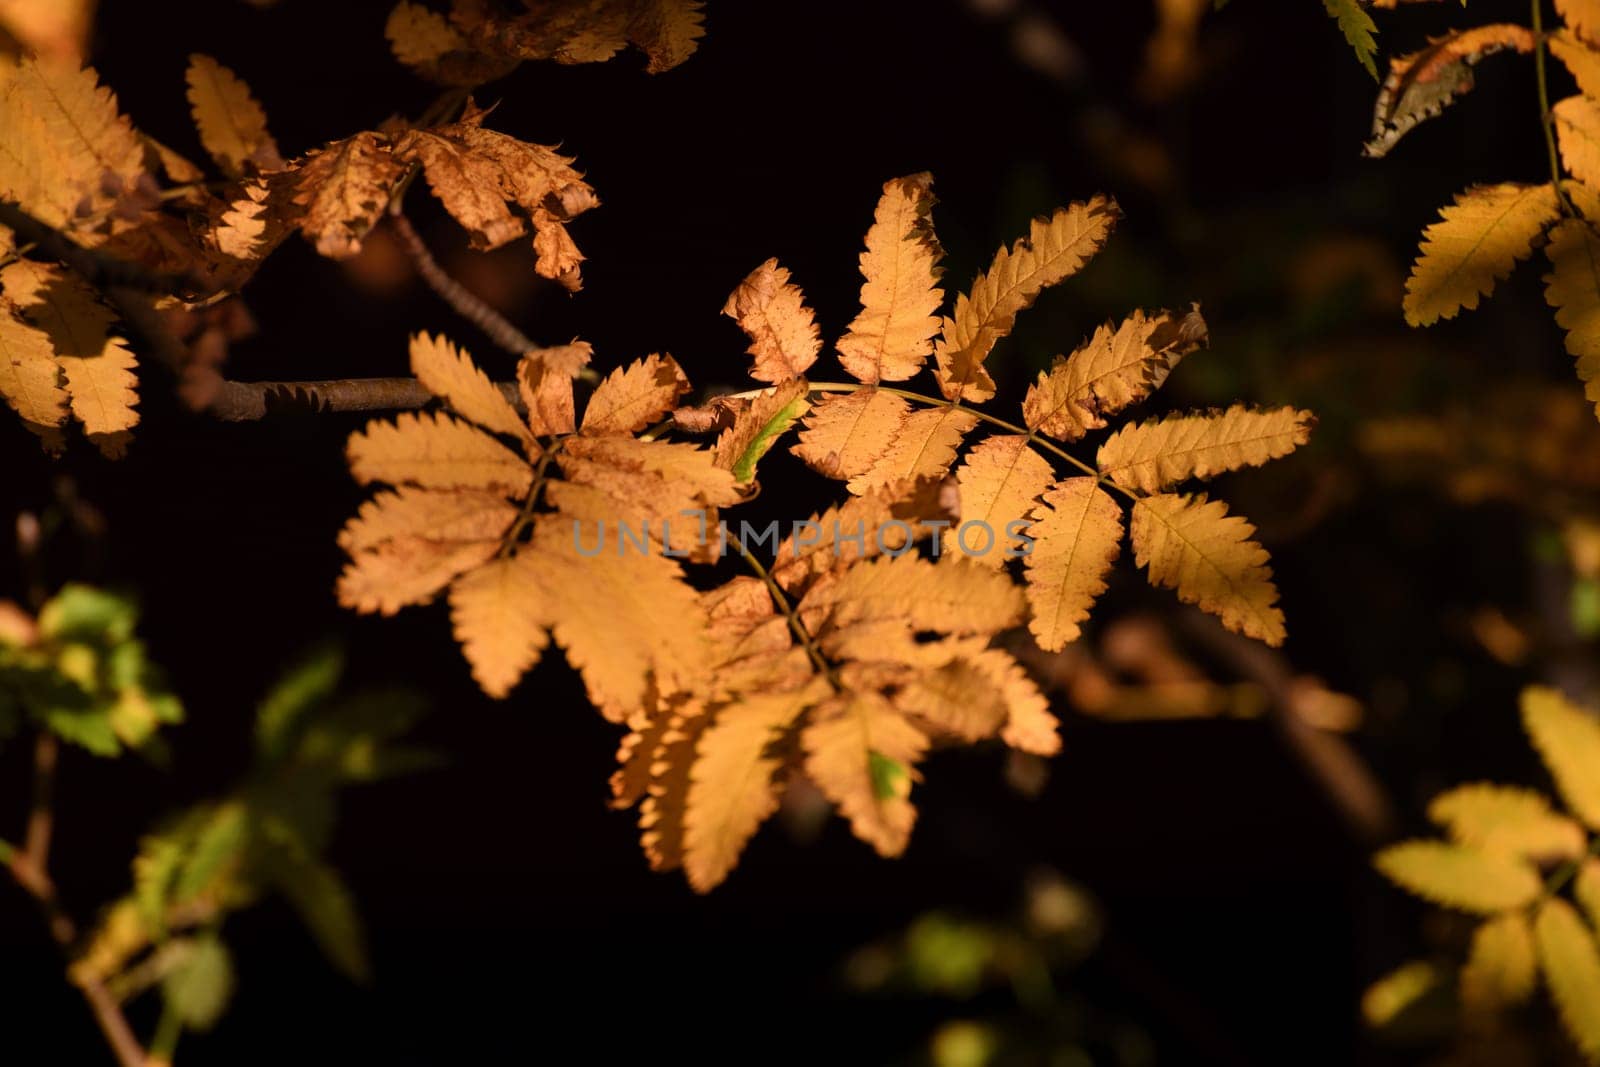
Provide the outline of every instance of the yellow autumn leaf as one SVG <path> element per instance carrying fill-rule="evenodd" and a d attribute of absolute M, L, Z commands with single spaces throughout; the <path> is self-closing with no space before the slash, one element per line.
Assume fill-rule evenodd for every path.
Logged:
<path fill-rule="evenodd" d="M 689 382 L 672 356 L 652 354 L 624 368 L 616 369 L 595 389 L 584 412 L 581 429 L 584 434 L 615 433 L 631 433 L 644 428 L 669 413 L 689 387 Z"/>
<path fill-rule="evenodd" d="M 556 621 L 549 611 L 525 555 L 498 558 L 456 579 L 450 587 L 449 598 L 454 635 L 471 667 L 474 678 L 489 697 L 504 698 L 538 659 L 549 641 L 548 628 Z"/>
<path fill-rule="evenodd" d="M 517 206 L 535 230 L 536 272 L 559 281 L 571 291 L 581 287 L 579 268 L 582 257 L 566 232 L 564 224 L 600 202 L 570 160 L 549 147 L 525 142 L 481 125 L 485 112 L 470 108 L 457 122 L 433 128 L 408 130 L 395 141 L 394 154 L 398 159 L 420 163 L 428 186 L 444 207 L 469 233 L 473 247 L 485 250 L 500 247 L 526 232 L 527 223 L 510 209 Z"/>
<path fill-rule="evenodd" d="M 1403 965 L 1371 984 L 1364 993 L 1361 1004 L 1362 1017 L 1368 1025 L 1376 1028 L 1387 1026 L 1398 1018 L 1407 1010 L 1444 983 L 1446 977 L 1437 965 L 1429 961 L 1415 960 Z"/>
<path fill-rule="evenodd" d="M 807 386 L 803 379 L 790 379 L 756 396 L 736 409 L 732 423 L 718 436 L 715 449 L 717 465 L 730 471 L 738 483 L 745 484 L 753 480 L 760 460 L 771 448 L 809 409 Z"/>
<path fill-rule="evenodd" d="M 884 556 L 855 564 L 837 582 L 811 590 L 802 601 L 802 610 L 831 608 L 836 625 L 879 619 L 901 621 L 914 630 L 933 630 L 946 633 L 993 633 L 1020 622 L 1024 611 L 1023 593 L 1003 574 L 966 559 L 947 558 L 934 562 L 909 553 L 893 557 Z"/>
<path fill-rule="evenodd" d="M 1578 180 L 1592 187 L 1600 187 L 1600 103 L 1584 95 L 1574 95 L 1556 103 L 1550 112 L 1554 121 L 1563 166 Z"/>
<path fill-rule="evenodd" d="M 1278 596 L 1265 550 L 1251 538 L 1255 530 L 1243 517 L 1228 515 L 1224 502 L 1207 500 L 1203 494 L 1191 496 L 1165 494 L 1141 498 L 1133 507 L 1130 536 L 1138 565 L 1147 568 L 1151 583 L 1176 590 L 1178 598 L 1220 618 L 1227 628 L 1277 647 L 1285 638 L 1284 614 L 1275 605 Z"/>
<path fill-rule="evenodd" d="M 1460 992 L 1464 1007 L 1473 1012 L 1493 1012 L 1523 1003 L 1533 994 L 1538 972 L 1532 927 L 1527 915 L 1521 912 L 1509 912 L 1490 919 L 1480 925 L 1474 933 L 1468 958 L 1460 974 Z"/>
<path fill-rule="evenodd" d="M 389 538 L 373 548 L 353 553 L 339 577 L 336 588 L 339 604 L 359 612 L 392 615 L 405 607 L 429 602 L 455 578 L 493 559 L 500 547 L 499 540 L 445 541 L 413 536 Z"/>
<path fill-rule="evenodd" d="M 237 178 L 252 170 L 258 171 L 279 169 L 285 164 L 268 130 L 265 113 L 244 82 L 232 71 L 208 55 L 192 54 L 186 74 L 187 95 L 202 145 L 227 175 Z"/>
<path fill-rule="evenodd" d="M 575 402 L 571 375 L 560 363 L 561 358 L 577 361 L 577 367 L 587 364 L 591 351 L 586 343 L 576 342 L 559 350 L 576 354 L 549 359 L 546 354 L 558 350 L 546 350 L 540 353 L 528 353 L 519 363 L 517 373 L 519 395 L 526 411 L 529 431 L 538 436 L 569 434 L 576 429 Z"/>
<path fill-rule="evenodd" d="M 24 59 L 0 88 L 0 188 L 0 197 L 17 201 L 22 208 L 49 225 L 63 229 L 81 212 L 96 212 L 112 206 L 120 196 L 132 190 L 143 173 L 144 148 L 130 122 L 118 112 L 115 95 L 99 86 L 93 68 L 80 69 L 76 61 Z M 75 236 L 87 244 L 97 239 L 86 232 Z"/>
<path fill-rule="evenodd" d="M 1545 277 L 1547 301 L 1554 307 L 1556 320 L 1565 332 L 1565 348 L 1575 358 L 1578 377 L 1585 383 L 1585 394 L 1600 414 L 1600 235 L 1589 222 L 1575 217 L 1562 221 L 1552 228 L 1545 252 L 1553 270 Z"/>
<path fill-rule="evenodd" d="M 27 320 L 9 298 L 0 294 L 0 396 L 33 428 L 45 429 L 60 425 L 68 416 L 69 396 L 61 382 L 61 372 L 54 358 L 54 350 L 49 335 Z"/>
<path fill-rule="evenodd" d="M 1041 373 L 1024 398 L 1024 419 L 1029 428 L 1069 442 L 1080 438 L 1089 431 L 1107 426 L 1107 418 L 1153 393 L 1182 358 L 1207 341 L 1207 328 L 1197 309 L 1183 314 L 1164 312 L 1151 316 L 1136 311 L 1114 329 L 1109 324 L 1099 327 L 1090 340 L 1068 357 L 1058 357 L 1050 371 Z"/>
<path fill-rule="evenodd" d="M 1568 27 L 1580 36 L 1590 41 L 1600 42 L 1600 0 L 1555 0 L 1555 8 Z"/>
<path fill-rule="evenodd" d="M 1407 281 L 1404 302 L 1406 321 L 1415 327 L 1455 317 L 1460 310 L 1476 308 L 1480 299 L 1522 259 L 1530 253 L 1533 240 L 1559 215 L 1553 186 L 1505 183 L 1472 187 L 1456 197 L 1453 204 L 1441 210 L 1441 220 L 1425 229 L 1418 256 Z"/>
<path fill-rule="evenodd" d="M 867 471 L 850 479 L 846 489 L 858 495 L 877 487 L 911 478 L 947 474 L 963 439 L 977 424 L 977 415 L 965 410 L 948 405 L 916 411 L 907 415 L 888 447 Z"/>
<path fill-rule="evenodd" d="M 1560 30 L 1549 35 L 1546 42 L 1551 51 L 1568 69 L 1584 95 L 1591 97 L 1600 97 L 1600 51 L 1584 41 L 1570 30 Z"/>
<path fill-rule="evenodd" d="M 759 381 L 781 382 L 800 376 L 815 361 L 820 351 L 821 342 L 812 311 L 805 305 L 803 293 L 790 279 L 790 272 L 772 257 L 752 271 L 730 294 L 721 313 L 734 319 L 751 340 L 747 351 L 755 359 L 750 375 Z"/>
<path fill-rule="evenodd" d="M 1309 412 L 1287 407 L 1266 411 L 1253 411 L 1243 405 L 1235 405 L 1224 412 L 1195 415 L 1179 415 L 1127 426 L 1106 440 L 1097 454 L 1097 467 L 1119 484 L 1153 494 L 1189 479 L 1202 479 L 1247 466 L 1257 466 L 1288 454 L 1308 440 L 1316 419 Z"/>
<path fill-rule="evenodd" d="M 961 511 L 959 524 L 944 534 L 944 553 L 964 553 L 995 568 L 1004 565 L 1007 551 L 1020 551 L 1020 537 L 1014 532 L 1025 521 L 1036 500 L 1056 480 L 1050 464 L 1032 448 L 1027 437 L 1020 435 L 993 435 L 971 448 L 956 473 Z M 975 523 L 969 536 L 963 537 L 963 527 Z M 987 533 L 992 533 L 992 543 L 983 551 Z"/>
<path fill-rule="evenodd" d="M 1451 837 L 1461 843 L 1493 852 L 1504 852 L 1536 859 L 1573 858 L 1583 853 L 1587 843 L 1586 835 L 1576 822 L 1553 811 L 1544 797 L 1535 790 L 1481 783 L 1458 787 L 1435 797 L 1429 804 L 1428 815 L 1431 820 L 1447 829 Z"/>
<path fill-rule="evenodd" d="M 527 441 L 531 436 L 523 422 L 504 395 L 473 362 L 469 354 L 441 335 L 436 337 L 423 332 L 413 335 L 410 342 L 410 364 L 413 375 L 432 393 L 446 402 L 456 414 L 486 429 Z"/>
<path fill-rule="evenodd" d="M 1080 636 L 1079 624 L 1089 616 L 1091 605 L 1106 587 L 1105 577 L 1120 550 L 1123 528 L 1120 506 L 1091 477 L 1067 478 L 1045 493 L 1033 512 L 1029 533 L 1034 542 L 1025 560 L 1027 598 L 1031 615 L 1029 627 L 1041 649 L 1057 651 Z"/>
<path fill-rule="evenodd" d="M 791 451 L 814 469 L 830 477 L 845 479 L 857 478 L 871 469 L 890 447 L 909 416 L 910 406 L 906 400 L 884 390 L 868 387 L 849 393 L 829 395 L 814 403 L 803 421 L 804 427 Z"/>
<path fill-rule="evenodd" d="M 619 721 L 645 698 L 647 680 L 653 677 L 658 685 L 691 688 L 708 664 L 709 652 L 703 617 L 693 589 L 685 583 L 676 561 L 657 552 L 619 551 L 592 556 L 581 554 L 573 524 L 556 519 L 541 519 L 528 546 L 521 549 L 544 592 L 555 641 L 564 649 L 568 662 L 580 671 L 592 702 L 611 719 Z"/>
<path fill-rule="evenodd" d="M 298 227 L 321 255 L 342 260 L 358 253 L 366 236 L 386 210 L 395 186 L 407 170 L 377 133 L 361 132 L 311 153 L 300 166 L 294 182 L 293 201 L 303 212 Z"/>
<path fill-rule="evenodd" d="M 1516 24 L 1498 23 L 1450 31 L 1415 52 L 1393 57 L 1375 106 L 1371 131 L 1363 153 L 1372 159 L 1385 156 L 1404 135 L 1424 121 L 1437 116 L 1456 99 L 1474 87 L 1473 67 L 1486 56 L 1508 49 L 1526 53 L 1534 49 L 1534 37 L 1527 28 Z"/>
<path fill-rule="evenodd" d="M 683 823 L 683 866 L 690 885 L 698 892 L 708 892 L 728 876 L 748 840 L 765 820 L 777 810 L 782 784 L 774 779 L 784 760 L 771 754 L 771 745 L 811 707 L 827 697 L 831 690 L 824 679 L 814 676 L 809 684 L 791 692 L 750 693 L 716 710 L 698 741 L 689 779 Z"/>
<path fill-rule="evenodd" d="M 0 270 L 0 287 L 19 304 L 22 315 L 46 334 L 67 393 L 72 414 L 82 424 L 86 434 L 108 455 L 120 456 L 128 433 L 138 422 L 134 353 L 123 339 L 110 332 L 116 318 L 77 275 L 27 259 L 20 259 Z"/>
<path fill-rule="evenodd" d="M 379 547 L 385 541 L 409 537 L 438 542 L 489 541 L 499 542 L 518 516 L 518 509 L 500 493 L 474 489 L 435 490 L 403 486 L 396 490 L 382 492 L 365 502 L 339 532 L 337 544 L 351 554 Z"/>
<path fill-rule="evenodd" d="M 350 437 L 346 454 L 353 475 L 359 484 L 377 481 L 395 485 L 411 484 L 432 488 L 481 488 L 520 494 L 527 491 L 533 474 L 528 464 L 499 441 L 444 413 L 403 413 L 392 423 L 376 420 Z"/>
<path fill-rule="evenodd" d="M 1592 829 L 1600 829 L 1600 721 L 1591 713 L 1576 706 L 1558 691 L 1547 687 L 1535 686 L 1524 689 L 1521 696 L 1521 707 L 1524 727 L 1555 781 L 1561 797 L 1570 811 Z"/>
<path fill-rule="evenodd" d="M 1590 1062 L 1600 1062 L 1600 953 L 1593 934 L 1569 903 L 1557 896 L 1543 901 L 1535 920 L 1534 931 L 1540 969 L 1564 1026 L 1574 1042 Z"/>
<path fill-rule="evenodd" d="M 1543 886 L 1535 869 L 1516 857 L 1437 841 L 1417 840 L 1394 845 L 1378 853 L 1374 860 L 1376 867 L 1400 887 L 1439 904 L 1469 912 L 1492 915 L 1523 907 L 1537 899 Z"/>
<path fill-rule="evenodd" d="M 1032 305 L 1041 291 L 1075 274 L 1106 241 L 1120 214 L 1114 202 L 1104 197 L 1096 197 L 1033 220 L 1029 235 L 1018 240 L 1011 248 L 1001 248 L 987 272 L 975 281 L 969 293 L 958 295 L 952 317 L 944 318 L 935 348 L 939 385 L 946 399 L 982 402 L 995 396 L 995 384 L 982 365 L 995 344 L 1010 333 L 1018 313 Z"/>
<path fill-rule="evenodd" d="M 929 739 L 877 692 L 840 693 L 818 709 L 801 735 L 806 774 L 850 822 L 854 833 L 884 856 L 896 856 L 904 850 L 917 814 L 909 799 L 916 765 L 927 749 Z"/>
<path fill-rule="evenodd" d="M 915 376 L 932 350 L 932 339 L 941 324 L 937 312 L 943 301 L 943 292 L 938 286 L 942 250 L 932 228 L 930 215 L 933 202 L 931 174 L 921 173 L 886 182 L 859 262 L 864 281 L 861 291 L 861 310 L 836 345 L 841 363 L 850 375 L 866 383 L 904 380 Z"/>

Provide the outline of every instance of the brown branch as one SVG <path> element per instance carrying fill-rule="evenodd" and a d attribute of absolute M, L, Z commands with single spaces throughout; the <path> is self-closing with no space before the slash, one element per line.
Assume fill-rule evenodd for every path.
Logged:
<path fill-rule="evenodd" d="M 17 884 L 36 900 L 44 914 L 49 933 L 63 953 L 70 956 L 77 938 L 77 928 L 61 904 L 48 870 L 49 853 L 53 830 L 55 777 L 60 743 L 54 735 L 41 730 L 35 744 L 33 794 L 24 843 L 11 859 L 10 870 Z M 105 1038 L 122 1067 L 146 1067 L 147 1056 L 116 999 L 99 977 L 74 973 L 72 979 L 88 1003 Z"/>
<path fill-rule="evenodd" d="M 1394 815 L 1385 789 L 1355 749 L 1341 737 L 1312 727 L 1296 709 L 1292 685 L 1295 673 L 1283 655 L 1262 643 L 1229 632 L 1209 616 L 1192 609 L 1177 614 L 1175 622 L 1187 636 L 1241 675 L 1258 684 L 1269 697 L 1272 714 L 1269 718 L 1310 777 L 1316 781 L 1352 833 L 1366 844 L 1377 844 L 1393 835 Z"/>
<path fill-rule="evenodd" d="M 390 219 L 418 273 L 429 286 L 461 316 L 476 326 L 498 345 L 515 355 L 521 355 L 538 347 L 498 311 L 449 275 L 437 261 L 405 215 L 399 211 L 397 202 L 391 210 Z"/>
<path fill-rule="evenodd" d="M 437 399 L 415 378 L 367 378 L 292 382 L 254 382 L 224 381 L 206 412 L 223 421 L 254 421 L 280 411 L 318 413 L 357 412 L 417 409 Z M 496 386 L 511 404 L 520 411 L 523 407 L 517 384 L 506 382 Z"/>

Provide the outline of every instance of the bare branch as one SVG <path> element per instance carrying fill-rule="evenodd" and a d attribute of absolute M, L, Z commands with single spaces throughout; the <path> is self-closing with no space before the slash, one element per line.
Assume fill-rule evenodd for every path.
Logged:
<path fill-rule="evenodd" d="M 538 347 L 500 313 L 449 275 L 438 263 L 408 219 L 398 208 L 398 201 L 390 213 L 390 219 L 418 273 L 431 288 L 462 317 L 475 325 L 498 345 L 515 355 L 521 355 Z"/>
<path fill-rule="evenodd" d="M 417 409 L 436 399 L 417 379 L 399 377 L 290 382 L 242 382 L 225 380 L 207 410 L 212 416 L 225 421 L 254 421 L 277 412 L 355 412 Z M 523 406 L 516 383 L 497 383 L 497 388 L 519 412 Z"/>

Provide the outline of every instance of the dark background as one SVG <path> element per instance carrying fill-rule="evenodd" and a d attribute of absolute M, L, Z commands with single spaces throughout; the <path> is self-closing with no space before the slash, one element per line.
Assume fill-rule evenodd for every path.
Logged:
<path fill-rule="evenodd" d="M 0 420 L 1 485 L 15 506 L 43 507 L 63 474 L 108 518 L 108 555 L 98 566 L 57 558 L 57 578 L 88 577 L 138 593 L 148 640 L 189 710 L 173 737 L 174 773 L 67 754 L 55 874 L 79 916 L 122 891 L 138 832 L 167 808 L 225 789 L 248 759 L 250 708 L 283 663 L 327 634 L 348 643 L 353 687 L 394 683 L 426 693 L 434 709 L 419 735 L 450 758 L 445 769 L 348 793 L 334 853 L 367 919 L 377 978 L 358 988 L 331 973 L 285 907 L 271 902 L 228 923 L 242 976 L 235 1005 L 217 1032 L 184 1039 L 189 1063 L 608 1061 L 647 1056 L 694 1060 L 881 1062 L 913 1051 L 942 1010 L 921 1000 L 853 998 L 836 979 L 849 950 L 933 907 L 993 916 L 1013 908 L 1027 872 L 1052 867 L 1099 897 L 1108 923 L 1105 946 L 1067 980 L 1111 1023 L 1145 1032 L 1160 1063 L 1246 1064 L 1379 1062 L 1359 1028 L 1359 991 L 1417 949 L 1419 909 L 1379 881 L 1326 798 L 1265 722 L 1108 725 L 1076 716 L 1058 699 L 1066 743 L 1039 798 L 1007 789 L 998 750 L 938 755 L 918 792 L 921 820 L 905 858 L 881 862 L 836 819 L 812 845 L 767 827 L 727 884 L 705 899 L 644 866 L 632 818 L 604 805 L 617 734 L 587 706 L 575 675 L 552 653 L 505 703 L 487 701 L 471 682 L 441 606 L 361 619 L 334 604 L 335 532 L 363 496 L 344 471 L 342 445 L 361 417 L 297 415 L 223 426 L 180 410 L 160 373 L 145 373 L 139 435 L 127 460 L 109 464 L 81 446 L 52 462 L 12 420 Z M 1505 669 L 1473 650 L 1448 620 L 1483 600 L 1526 606 L 1532 520 L 1510 508 L 1461 509 L 1373 477 L 1352 450 L 1359 417 L 1425 408 L 1487 380 L 1567 382 L 1571 372 L 1528 273 L 1479 316 L 1420 335 L 1405 331 L 1396 302 L 1305 305 L 1286 282 L 1308 242 L 1359 237 L 1400 271 L 1436 206 L 1473 180 L 1539 179 L 1544 167 L 1530 65 L 1510 57 L 1484 63 L 1476 96 L 1379 163 L 1359 158 L 1375 89 L 1316 0 L 1237 0 L 1205 23 L 1198 82 L 1171 102 L 1150 103 L 1137 86 L 1154 12 L 1144 3 L 1034 4 L 1077 48 L 1077 71 L 1059 79 L 1026 67 L 1010 47 L 1016 21 L 955 3 L 711 2 L 702 48 L 682 68 L 651 78 L 637 53 L 592 68 L 527 64 L 479 98 L 501 100 L 493 126 L 575 154 L 605 203 L 573 228 L 589 260 L 577 297 L 535 282 L 525 248 L 476 258 L 418 185 L 410 211 L 443 260 L 541 343 L 590 340 L 602 369 L 668 350 L 705 389 L 741 380 L 743 338 L 718 312 L 729 289 L 767 255 L 789 266 L 833 337 L 854 314 L 856 256 L 882 181 L 918 169 L 935 173 L 949 288 L 961 288 L 1033 215 L 1101 191 L 1117 195 L 1128 218 L 1102 260 L 1024 317 L 1017 338 L 996 353 L 1003 416 L 1033 369 L 1131 307 L 1204 303 L 1214 347 L 1182 367 L 1156 408 L 1241 399 L 1316 407 L 1324 422 L 1311 449 L 1222 486 L 1269 538 L 1291 628 L 1287 660 L 1368 704 L 1367 727 L 1354 738 L 1409 826 L 1432 790 L 1460 779 L 1535 775 L 1515 728 L 1514 692 L 1538 671 Z M 434 92 L 388 57 L 382 3 L 111 3 L 103 4 L 91 59 L 141 129 L 199 159 L 182 94 L 187 53 L 206 51 L 250 82 L 286 155 L 424 107 Z M 499 378 L 514 365 L 378 248 L 352 268 L 326 261 L 294 239 L 268 262 L 246 294 L 260 332 L 236 346 L 227 373 L 243 380 L 402 374 L 409 331 L 447 330 Z M 99 1039 L 21 893 L 0 888 L 0 1003 L 19 1062 L 103 1062 Z M 752 516 L 799 518 L 827 499 L 830 487 L 783 460 Z M 1461 14 L 1447 5 L 1383 18 L 1385 49 L 1411 48 Z M 1122 562 L 1102 617 L 1139 607 L 1176 608 Z M 0 758 L 0 817 L 20 823 L 27 774 L 17 745 Z M 1158 146 L 1168 181 L 1129 178 L 1126 135 Z M 1310 523 L 1289 523 L 1331 470 L 1337 499 Z M 1473 21 L 1526 16 L 1525 5 L 1473 4 Z"/>

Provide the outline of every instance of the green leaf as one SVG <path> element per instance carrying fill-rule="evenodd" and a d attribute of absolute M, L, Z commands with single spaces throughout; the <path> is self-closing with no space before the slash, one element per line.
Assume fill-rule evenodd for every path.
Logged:
<path fill-rule="evenodd" d="M 216 808 L 197 831 L 176 883 L 174 897 L 177 901 L 188 901 L 213 886 L 218 876 L 239 860 L 248 841 L 249 817 L 245 805 L 230 801 Z"/>
<path fill-rule="evenodd" d="M 211 1028 L 221 1016 L 232 994 L 234 986 L 234 970 L 230 954 L 225 945 L 214 936 L 207 936 L 180 943 L 183 947 L 178 963 L 162 980 L 162 991 L 166 1004 L 188 1028 L 202 1031 Z"/>
<path fill-rule="evenodd" d="M 1358 59 L 1371 76 L 1377 81 L 1378 75 L 1374 57 L 1377 51 L 1375 36 L 1378 27 L 1357 0 L 1323 0 L 1324 6 L 1329 15 L 1335 19 L 1346 40 L 1355 52 Z"/>
<path fill-rule="evenodd" d="M 1437 841 L 1410 841 L 1386 848 L 1373 860 L 1379 870 L 1403 888 L 1440 904 L 1469 912 L 1491 914 L 1525 906 L 1540 896 L 1542 883 L 1536 871 L 1526 863 L 1515 857 Z"/>
<path fill-rule="evenodd" d="M 119 644 L 131 638 L 138 611 L 132 601 L 125 597 L 81 584 L 67 584 L 38 612 L 39 635 L 49 642 L 90 644 L 106 647 Z"/>
<path fill-rule="evenodd" d="M 734 461 L 731 471 L 737 482 L 743 484 L 752 481 L 759 460 L 767 453 L 778 438 L 809 410 L 810 405 L 803 392 L 772 415 L 760 428 L 747 446 Z"/>
<path fill-rule="evenodd" d="M 256 718 L 256 745 L 261 757 L 270 760 L 281 759 L 290 749 L 307 715 L 334 694 L 344 669 L 344 654 L 338 646 L 329 644 L 315 649 L 287 671 L 275 684 L 260 704 Z"/>
<path fill-rule="evenodd" d="M 285 843 L 271 850 L 268 860 L 268 876 L 272 883 L 292 904 L 323 952 L 338 969 L 354 980 L 364 982 L 369 978 L 369 971 L 361 925 L 349 890 L 335 871 L 292 843 Z"/>

